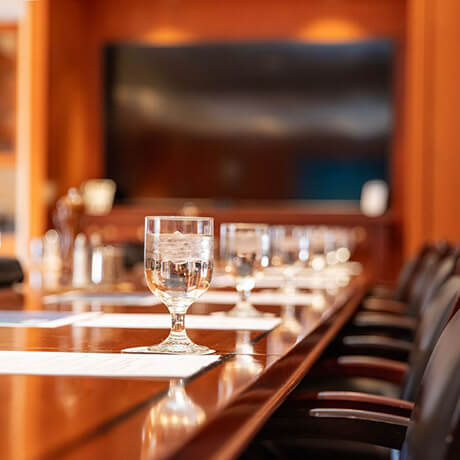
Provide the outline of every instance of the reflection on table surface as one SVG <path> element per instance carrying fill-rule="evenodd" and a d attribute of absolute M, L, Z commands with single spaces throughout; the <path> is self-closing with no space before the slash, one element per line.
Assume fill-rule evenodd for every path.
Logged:
<path fill-rule="evenodd" d="M 194 429 L 203 423 L 206 418 L 206 414 L 187 394 L 183 380 L 178 380 L 172 379 L 169 383 L 169 387 L 167 395 L 162 399 L 151 407 L 145 420 L 142 435 L 142 459 L 149 459 L 166 447 L 177 441 L 177 439 L 182 439 Z"/>

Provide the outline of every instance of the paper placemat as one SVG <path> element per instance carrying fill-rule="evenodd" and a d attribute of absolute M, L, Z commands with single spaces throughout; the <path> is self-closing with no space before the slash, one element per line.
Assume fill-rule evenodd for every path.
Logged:
<path fill-rule="evenodd" d="M 48 328 L 55 328 L 71 324 L 78 320 L 89 319 L 100 314 L 91 312 L 87 313 L 58 312 L 44 311 L 9 311 L 0 311 L 0 327 L 25 327 Z"/>
<path fill-rule="evenodd" d="M 54 352 L 16 351 L 0 351 L 0 374 L 50 375 L 116 377 L 126 377 L 187 378 L 220 359 L 220 355 L 203 356 L 199 355 L 143 355 L 108 353 L 76 353 Z"/>
<path fill-rule="evenodd" d="M 321 271 L 316 271 L 311 268 L 304 268 L 295 277 L 293 284 L 299 288 L 310 289 L 332 289 L 337 287 L 337 281 L 353 276 L 358 275 L 362 272 L 362 266 L 357 262 L 346 262 L 348 263 L 327 267 Z M 268 267 L 263 271 L 263 276 L 256 278 L 256 287 L 263 288 L 277 288 L 281 287 L 285 284 L 285 280 L 282 269 L 278 267 Z M 223 272 L 214 274 L 211 285 L 213 287 L 230 287 L 234 286 L 234 279 L 229 275 Z"/>
<path fill-rule="evenodd" d="M 255 305 L 311 305 L 313 296 L 307 293 L 301 293 L 293 295 L 288 295 L 274 291 L 269 292 L 255 292 L 250 295 L 249 301 Z M 197 302 L 204 302 L 220 304 L 227 304 L 232 305 L 238 302 L 240 297 L 237 291 L 207 291 Z"/>
<path fill-rule="evenodd" d="M 281 319 L 276 317 L 244 318 L 232 317 L 213 315 L 191 315 L 186 315 L 185 321 L 187 329 L 229 330 L 250 330 L 265 331 L 273 329 L 280 323 Z M 171 325 L 171 318 L 169 314 L 149 314 L 137 313 L 119 314 L 105 313 L 90 319 L 81 321 L 75 324 L 76 326 L 89 327 L 124 328 L 163 329 L 170 329 Z"/>
<path fill-rule="evenodd" d="M 307 289 L 325 289 L 337 287 L 335 279 L 330 277 L 318 276 L 310 276 L 308 277 L 297 277 L 293 282 L 294 285 L 300 288 Z M 262 277 L 256 279 L 256 287 L 263 288 L 279 288 L 283 286 L 285 282 L 283 277 L 275 274 L 271 275 L 265 275 Z M 215 288 L 218 287 L 233 287 L 235 283 L 232 277 L 228 275 L 216 275 L 213 279 L 211 286 Z"/>
<path fill-rule="evenodd" d="M 44 304 L 81 302 L 96 303 L 100 305 L 139 306 L 153 306 L 158 305 L 162 302 L 155 296 L 148 293 L 106 293 L 102 294 L 90 293 L 68 292 L 69 293 L 45 296 L 43 300 Z M 292 296 L 288 296 L 278 292 L 275 291 L 271 292 L 257 292 L 252 294 L 250 298 L 251 303 L 258 305 L 279 305 L 283 304 L 310 305 L 312 300 L 311 294 L 305 293 L 300 293 Z M 239 301 L 239 294 L 235 291 L 208 291 L 196 302 L 203 302 L 232 305 Z"/>
<path fill-rule="evenodd" d="M 304 267 L 297 273 L 296 277 L 305 278 L 313 276 L 333 276 L 338 274 L 342 274 L 357 275 L 361 273 L 362 267 L 360 263 L 355 261 L 349 261 L 349 262 L 327 266 L 323 270 L 319 271 L 315 270 L 310 267 Z M 270 266 L 264 269 L 263 275 L 276 275 L 282 277 L 283 275 L 284 269 L 281 267 Z"/>
<path fill-rule="evenodd" d="M 62 294 L 50 295 L 44 297 L 42 301 L 46 304 L 61 303 L 68 303 L 77 301 L 81 302 L 96 303 L 100 305 L 121 305 L 144 306 L 148 306 L 157 305 L 161 303 L 157 297 L 148 292 L 122 293 L 97 293 L 77 292 L 67 292 Z"/>

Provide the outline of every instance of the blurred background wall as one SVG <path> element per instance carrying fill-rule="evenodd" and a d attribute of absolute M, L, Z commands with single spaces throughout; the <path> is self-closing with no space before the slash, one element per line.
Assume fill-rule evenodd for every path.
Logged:
<path fill-rule="evenodd" d="M 86 179 L 105 176 L 104 115 L 104 50 L 108 44 L 137 42 L 146 45 L 169 45 L 242 41 L 288 40 L 303 43 L 343 43 L 360 40 L 390 38 L 396 45 L 394 80 L 394 116 L 391 152 L 391 204 L 385 219 L 355 221 L 372 229 L 390 229 L 381 251 L 411 253 L 426 238 L 456 238 L 460 231 L 460 205 L 456 195 L 458 180 L 460 140 L 458 134 L 459 116 L 456 108 L 459 102 L 458 73 L 459 32 L 456 22 L 460 12 L 460 6 L 456 0 L 356 0 L 263 1 L 259 0 L 229 2 L 166 0 L 102 0 L 94 1 L 58 0 L 27 2 L 20 29 L 18 132 L 17 165 L 21 173 L 18 186 L 17 225 L 20 241 L 27 241 L 28 236 L 41 234 L 50 223 L 49 214 L 56 200 L 72 186 L 78 186 Z M 115 225 L 128 220 L 132 210 L 120 209 Z M 307 218 L 311 210 L 291 214 L 292 219 Z M 245 216 L 236 209 L 225 217 Z M 146 209 L 140 209 L 132 221 L 136 221 Z M 253 216 L 264 218 L 265 214 L 251 211 Z M 337 209 L 337 216 L 343 215 L 347 209 Z"/>

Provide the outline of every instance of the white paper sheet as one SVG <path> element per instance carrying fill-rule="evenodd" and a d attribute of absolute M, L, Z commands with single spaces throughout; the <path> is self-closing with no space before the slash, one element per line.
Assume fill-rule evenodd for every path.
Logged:
<path fill-rule="evenodd" d="M 120 292 L 110 293 L 96 293 L 72 291 L 61 294 L 44 296 L 43 301 L 45 304 L 81 302 L 95 303 L 99 305 L 121 305 L 144 306 L 148 306 L 157 305 L 161 303 L 157 297 L 148 292 L 118 293 Z"/>
<path fill-rule="evenodd" d="M 249 300 L 253 305 L 284 305 L 288 304 L 293 305 L 311 305 L 312 301 L 312 295 L 308 293 L 301 293 L 293 295 L 286 295 L 282 293 L 274 291 L 269 292 L 256 292 L 251 294 Z M 236 291 L 208 291 L 197 301 L 200 302 L 232 305 L 239 301 L 240 296 Z"/>
<path fill-rule="evenodd" d="M 316 276 L 298 277 L 292 283 L 299 288 L 306 289 L 324 289 L 337 287 L 337 285 L 334 278 L 325 277 L 321 275 Z M 279 288 L 283 286 L 285 282 L 284 279 L 281 275 L 272 274 L 268 274 L 256 279 L 256 287 L 261 288 Z M 234 286 L 234 281 L 232 277 L 228 275 L 215 275 L 213 279 L 211 286 L 215 288 L 224 287 L 230 287 Z"/>
<path fill-rule="evenodd" d="M 343 285 L 343 280 L 361 273 L 362 269 L 361 265 L 356 262 L 346 262 L 348 263 L 327 267 L 321 271 L 315 271 L 310 268 L 304 268 L 301 272 L 297 274 L 293 283 L 297 287 L 305 289 L 333 289 Z M 263 276 L 256 278 L 256 287 L 263 288 L 278 288 L 283 286 L 285 282 L 282 269 L 278 267 L 269 267 L 264 270 Z M 211 286 L 215 288 L 224 287 L 230 287 L 234 286 L 234 281 L 232 277 L 224 272 L 219 273 L 214 273 Z"/>
<path fill-rule="evenodd" d="M 70 312 L 35 311 L 0 311 L 0 327 L 24 327 L 47 328 L 55 328 L 71 324 L 78 320 L 88 319 L 96 316 L 100 313 L 93 313 L 93 312 L 77 314 Z"/>
<path fill-rule="evenodd" d="M 95 303 L 102 305 L 139 306 L 155 306 L 161 303 L 157 297 L 148 293 L 134 293 L 124 294 L 116 293 L 96 294 L 86 293 L 70 292 L 62 294 L 46 296 L 44 299 L 45 304 L 81 302 Z M 251 295 L 250 302 L 256 305 L 279 305 L 283 304 L 306 305 L 310 305 L 312 300 L 311 294 L 305 293 L 300 293 L 293 296 L 287 296 L 274 290 L 273 292 L 256 292 Z M 204 302 L 231 305 L 236 303 L 239 299 L 239 294 L 235 291 L 217 291 L 213 290 L 204 294 L 197 302 Z"/>
<path fill-rule="evenodd" d="M 0 374 L 51 375 L 86 376 L 119 377 L 128 377 L 187 378 L 204 368 L 216 362 L 220 359 L 219 355 L 204 356 L 200 355 L 143 355 L 108 353 L 76 353 L 54 352 L 4 351 L 0 351 Z"/>
<path fill-rule="evenodd" d="M 267 317 L 255 318 L 242 318 L 221 316 L 195 315 L 186 315 L 185 323 L 188 329 L 229 330 L 252 330 L 263 331 L 270 330 L 277 326 L 280 322 L 280 318 Z M 136 328 L 169 329 L 171 326 L 171 319 L 169 314 L 140 314 L 136 313 L 120 314 L 115 314 L 107 313 L 88 320 L 84 320 L 77 323 L 76 326 L 87 327 L 129 328 Z"/>

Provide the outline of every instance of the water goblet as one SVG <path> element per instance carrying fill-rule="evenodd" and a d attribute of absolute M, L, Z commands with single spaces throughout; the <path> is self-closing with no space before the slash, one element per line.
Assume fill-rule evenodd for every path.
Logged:
<path fill-rule="evenodd" d="M 310 262 L 311 266 L 315 272 L 321 272 L 325 269 L 327 264 L 326 257 L 331 241 L 329 232 L 327 227 L 323 226 L 315 226 L 311 228 L 310 245 Z"/>
<path fill-rule="evenodd" d="M 293 295 L 296 293 L 295 282 L 295 276 L 305 267 L 310 255 L 310 231 L 308 227 L 291 225 L 277 225 L 270 227 L 271 256 L 276 265 L 281 267 L 284 279 L 284 286 L 280 289 L 284 294 Z"/>
<path fill-rule="evenodd" d="M 240 299 L 232 310 L 226 313 L 231 316 L 244 317 L 255 317 L 264 315 L 252 306 L 248 299 L 252 290 L 255 285 L 256 277 L 268 266 L 269 260 L 269 237 L 268 226 L 263 224 L 223 223 L 220 228 L 220 240 L 221 258 L 224 262 L 226 272 L 231 274 L 235 281 L 236 289 L 240 295 Z"/>
<path fill-rule="evenodd" d="M 144 352 L 157 353 L 184 354 L 208 354 L 214 352 L 210 348 L 193 343 L 186 333 L 185 324 L 185 316 L 189 307 L 208 290 L 211 281 L 214 260 L 213 241 L 213 219 L 205 217 L 171 217 L 153 216 L 145 218 L 145 275 L 148 287 L 163 303 L 168 309 L 171 315 L 171 329 L 168 337 L 159 344 L 147 347 L 142 347 Z"/>

